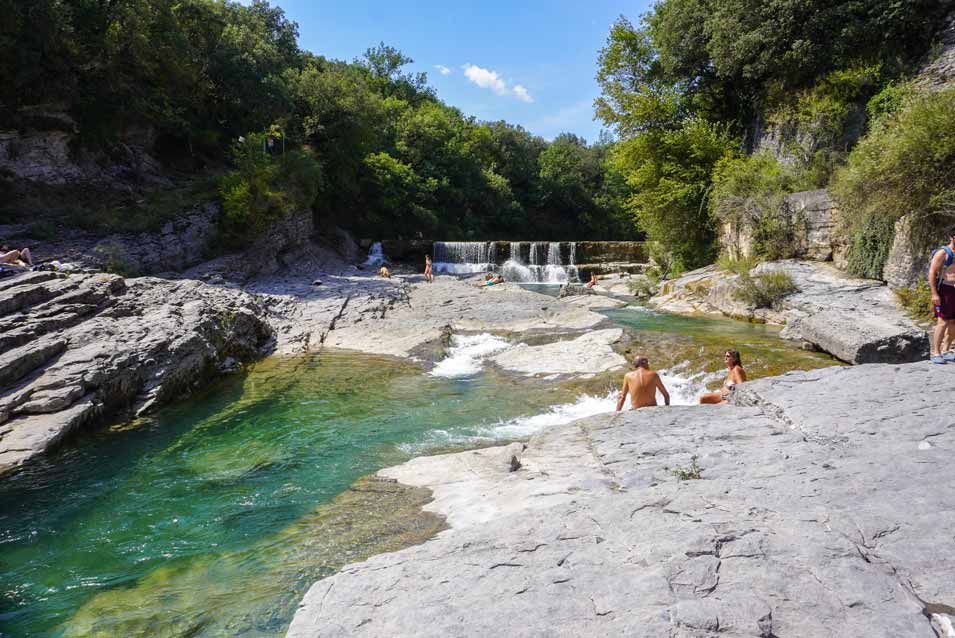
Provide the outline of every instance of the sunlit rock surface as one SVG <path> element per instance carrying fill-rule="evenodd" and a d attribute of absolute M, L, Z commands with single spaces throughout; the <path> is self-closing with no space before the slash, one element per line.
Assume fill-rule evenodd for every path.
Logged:
<path fill-rule="evenodd" d="M 709 266 L 691 272 L 664 284 L 661 294 L 651 299 L 651 304 L 659 309 L 677 313 L 718 312 L 732 317 L 787 325 L 781 336 L 807 343 L 850 363 L 898 363 L 916 361 L 928 356 L 928 339 L 925 331 L 908 318 L 896 302 L 890 289 L 879 281 L 852 278 L 826 263 L 787 260 L 760 264 L 751 273 L 782 272 L 789 274 L 797 288 L 795 292 L 782 298 L 774 308 L 755 308 L 736 297 L 737 275 Z"/>
<path fill-rule="evenodd" d="M 955 567 L 951 531 L 955 525 L 955 474 L 946 471 L 955 450 L 955 423 L 947 404 L 955 385 L 955 369 L 922 363 L 901 366 L 877 365 L 800 372 L 741 385 L 736 398 L 739 406 L 664 407 L 590 418 L 548 432 L 523 445 L 419 459 L 381 473 L 406 484 L 431 488 L 436 499 L 425 508 L 446 516 L 452 527 L 428 543 L 357 563 L 312 586 L 288 631 L 289 638 L 321 636 L 565 636 L 580 635 L 677 636 L 924 637 L 950 622 L 955 606 Z M 700 479 L 680 480 L 675 474 L 692 474 L 695 455 Z"/>
<path fill-rule="evenodd" d="M 76 429 L 127 407 L 140 414 L 155 404 L 178 397 L 216 375 L 220 368 L 234 367 L 236 361 L 257 358 L 272 338 L 272 331 L 264 319 L 262 310 L 250 295 L 230 289 L 213 287 L 194 281 L 171 281 L 149 278 L 129 279 L 107 274 L 75 274 L 68 276 L 50 272 L 23 273 L 0 281 L 0 474 L 10 471 L 33 456 L 42 453 Z"/>

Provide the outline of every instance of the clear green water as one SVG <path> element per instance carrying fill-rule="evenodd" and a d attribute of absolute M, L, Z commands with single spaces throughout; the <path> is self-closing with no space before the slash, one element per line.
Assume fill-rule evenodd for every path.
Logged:
<path fill-rule="evenodd" d="M 467 381 L 428 377 L 416 366 L 371 356 L 327 352 L 319 358 L 269 359 L 246 374 L 215 385 L 201 397 L 163 410 L 157 419 L 98 433 L 3 483 L 0 489 L 0 589 L 3 593 L 0 632 L 5 637 L 80 636 L 281 636 L 308 584 L 350 561 L 416 540 L 413 519 L 417 510 L 381 512 L 358 499 L 332 502 L 358 478 L 427 450 L 486 439 L 499 420 L 538 413 L 559 400 L 555 389 L 537 388 L 533 393 L 486 373 Z"/>
<path fill-rule="evenodd" d="M 271 358 L 245 373 L 216 384 L 198 398 L 162 410 L 156 418 L 95 433 L 0 484 L 0 632 L 5 638 L 100 637 L 282 637 L 299 600 L 312 582 L 355 560 L 424 540 L 440 528 L 441 522 L 419 512 L 427 494 L 359 478 L 416 454 L 516 437 L 569 414 L 586 402 L 608 402 L 606 398 L 587 399 L 550 415 L 550 406 L 573 403 L 578 391 L 605 396 L 611 380 L 606 377 L 570 385 L 509 378 L 487 370 L 469 379 L 452 380 L 428 376 L 417 366 L 381 357 L 327 351 L 321 357 Z M 722 349 L 729 343 L 742 349 L 754 374 L 833 364 L 830 358 L 803 352 L 779 340 L 772 328 L 730 321 L 675 317 L 622 309 L 606 314 L 638 331 L 632 348 L 648 352 L 658 366 L 684 367 L 684 378 L 718 373 Z M 544 414 L 543 422 L 521 418 Z M 697 386 L 686 386 L 690 401 Z"/>
<path fill-rule="evenodd" d="M 791 370 L 805 370 L 842 364 L 829 355 L 803 350 L 795 342 L 779 339 L 780 328 L 764 324 L 749 323 L 716 316 L 682 316 L 656 312 L 641 306 L 630 306 L 602 312 L 616 323 L 630 328 L 634 335 L 633 343 L 629 347 L 631 354 L 646 354 L 650 359 L 652 367 L 666 369 L 685 378 L 696 380 L 711 389 L 720 386 L 725 375 L 723 355 L 727 349 L 738 349 L 749 379 L 782 374 Z"/>

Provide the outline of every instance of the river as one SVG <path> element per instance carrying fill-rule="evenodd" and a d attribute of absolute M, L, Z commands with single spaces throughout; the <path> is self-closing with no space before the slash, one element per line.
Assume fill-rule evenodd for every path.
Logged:
<path fill-rule="evenodd" d="M 483 365 L 482 356 L 510 346 L 498 337 L 480 335 L 456 342 L 449 361 L 429 372 L 413 363 L 358 353 L 327 351 L 320 356 L 272 357 L 215 384 L 193 399 L 161 410 L 156 416 L 95 432 L 0 484 L 0 592 L 0 632 L 6 638 L 151 636 L 166 637 L 282 637 L 301 597 L 311 583 L 350 562 L 424 540 L 441 529 L 442 522 L 419 511 L 428 494 L 363 477 L 417 455 L 523 438 L 547 427 L 613 409 L 613 375 L 585 381 L 553 382 L 508 376 Z M 634 332 L 634 347 L 648 354 L 679 403 L 691 403 L 702 389 L 719 383 L 722 349 L 739 347 L 751 377 L 835 364 L 828 356 L 803 351 L 780 339 L 775 328 L 720 319 L 675 317 L 633 306 L 605 313 Z"/>

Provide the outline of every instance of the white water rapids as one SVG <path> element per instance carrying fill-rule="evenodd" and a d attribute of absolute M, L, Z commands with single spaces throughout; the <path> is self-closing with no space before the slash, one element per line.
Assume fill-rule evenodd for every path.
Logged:
<path fill-rule="evenodd" d="M 523 438 L 533 435 L 551 427 L 567 424 L 582 418 L 613 412 L 619 395 L 619 387 L 615 387 L 603 395 L 581 394 L 569 402 L 552 406 L 542 413 L 502 420 L 494 424 L 477 426 L 460 431 L 438 430 L 429 431 L 419 442 L 400 446 L 403 451 L 416 455 L 432 450 Z M 447 356 L 436 364 L 429 375 L 451 379 L 467 379 L 480 374 L 487 360 L 514 346 L 505 339 L 486 333 L 474 335 L 453 335 Z M 678 365 L 658 372 L 670 395 L 672 405 L 696 405 L 701 393 L 706 392 L 706 383 L 716 377 L 705 373 L 689 373 L 690 362 L 685 361 Z M 620 370 L 620 380 L 625 370 Z"/>

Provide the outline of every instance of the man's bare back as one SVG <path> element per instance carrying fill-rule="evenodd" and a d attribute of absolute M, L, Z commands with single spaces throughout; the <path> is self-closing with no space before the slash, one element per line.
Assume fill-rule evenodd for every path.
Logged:
<path fill-rule="evenodd" d="M 659 389 L 664 398 L 665 404 L 669 405 L 671 399 L 657 372 L 649 370 L 648 363 L 645 358 L 638 358 L 634 363 L 636 369 L 625 375 L 621 392 L 617 405 L 617 412 L 622 409 L 629 393 L 631 400 L 631 409 L 657 405 L 656 392 Z"/>

